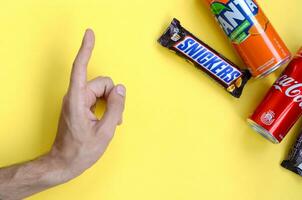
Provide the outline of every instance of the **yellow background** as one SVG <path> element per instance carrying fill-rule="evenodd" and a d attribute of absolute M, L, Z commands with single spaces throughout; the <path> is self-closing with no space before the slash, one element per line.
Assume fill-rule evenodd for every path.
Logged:
<path fill-rule="evenodd" d="M 101 75 L 111 76 L 118 83 L 124 83 L 127 87 L 127 102 L 123 125 L 118 129 L 117 134 L 103 158 L 93 167 L 83 175 L 69 183 L 39 194 L 29 199 L 36 200 L 81 200 L 85 199 L 98 200 L 156 200 L 220 199 L 229 200 L 294 200 L 302 198 L 302 178 L 280 167 L 280 162 L 284 159 L 298 132 L 300 121 L 281 144 L 274 145 L 259 136 L 248 127 L 245 121 L 274 81 L 280 71 L 262 80 L 250 81 L 240 100 L 236 100 L 197 69 L 155 42 L 169 24 L 173 17 L 177 17 L 185 27 L 239 65 L 244 66 L 201 0 L 135 0 L 123 1 L 87 0 L 43 1 L 39 0 L 17 1 L 1 1 L 0 14 L 1 21 L 0 44 L 0 89 L 1 93 L 0 106 L 0 165 L 2 166 L 31 159 L 49 150 L 55 136 L 61 101 L 67 87 L 71 64 L 79 46 L 82 35 L 86 27 L 94 28 L 96 35 L 96 47 L 89 68 L 89 78 Z M 302 43 L 302 0 L 258 0 L 261 6 L 292 52 L 296 51 Z"/>

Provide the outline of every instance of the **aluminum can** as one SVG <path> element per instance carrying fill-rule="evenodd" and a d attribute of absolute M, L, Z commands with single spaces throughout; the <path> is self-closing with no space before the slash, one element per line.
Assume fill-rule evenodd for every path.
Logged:
<path fill-rule="evenodd" d="M 266 95 L 263 100 L 248 120 L 248 122 L 253 129 L 274 143 L 280 143 L 287 134 L 291 128 L 296 122 L 302 114 L 302 47 L 295 57 L 285 69 L 281 75 L 276 81 Z"/>
<path fill-rule="evenodd" d="M 290 52 L 258 4 L 255 0 L 205 0 L 221 27 L 230 40 L 233 46 L 251 73 L 254 78 L 261 78 L 271 73 L 290 60 L 291 56 Z"/>

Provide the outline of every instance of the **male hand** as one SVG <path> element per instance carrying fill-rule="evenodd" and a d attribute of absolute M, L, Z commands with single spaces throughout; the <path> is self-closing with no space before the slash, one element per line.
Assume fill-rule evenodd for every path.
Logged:
<path fill-rule="evenodd" d="M 11 166 L 0 169 L 0 199 L 11 200 L 21 199 L 65 182 L 79 175 L 95 163 L 102 155 L 108 146 L 114 134 L 116 128 L 122 121 L 122 116 L 124 108 L 126 90 L 123 85 L 115 85 L 109 77 L 99 77 L 87 82 L 86 78 L 87 72 L 87 67 L 94 45 L 94 34 L 92 30 L 87 30 L 83 39 L 82 45 L 74 62 L 68 91 L 64 99 L 59 123 L 57 136 L 53 146 L 49 153 L 29 162 Z M 104 114 L 100 120 L 94 114 L 93 109 L 96 104 L 97 100 L 102 98 L 106 100 L 107 106 Z"/>
<path fill-rule="evenodd" d="M 63 177 L 68 180 L 80 174 L 95 163 L 102 155 L 113 137 L 117 125 L 121 124 L 124 107 L 126 91 L 124 85 L 114 85 L 113 81 L 108 77 L 99 77 L 87 82 L 87 66 L 94 47 L 94 34 L 92 30 L 87 30 L 83 39 L 82 45 L 74 62 L 68 91 L 63 101 L 62 113 L 60 118 L 57 137 L 53 146 L 50 156 L 67 168 L 67 172 Z M 99 119 L 95 116 L 94 108 L 98 99 L 106 99 L 107 105 L 103 118 Z"/>

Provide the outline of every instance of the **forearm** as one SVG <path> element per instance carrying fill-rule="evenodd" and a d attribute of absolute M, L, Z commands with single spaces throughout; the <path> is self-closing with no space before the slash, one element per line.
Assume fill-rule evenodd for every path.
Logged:
<path fill-rule="evenodd" d="M 4 168 L 0 169 L 0 200 L 15 200 L 24 198 L 59 184 L 63 183 L 67 181 L 71 178 L 69 174 L 65 170 L 66 168 L 64 162 L 50 154 L 48 154 L 33 161 Z"/>

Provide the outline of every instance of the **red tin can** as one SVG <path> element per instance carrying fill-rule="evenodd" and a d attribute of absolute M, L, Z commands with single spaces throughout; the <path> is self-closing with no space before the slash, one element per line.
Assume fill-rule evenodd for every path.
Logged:
<path fill-rule="evenodd" d="M 248 120 L 248 122 L 253 129 L 274 143 L 280 143 L 287 134 L 291 128 L 296 122 L 302 114 L 302 47 L 297 54 L 274 84 L 267 94 L 262 102 Z"/>

